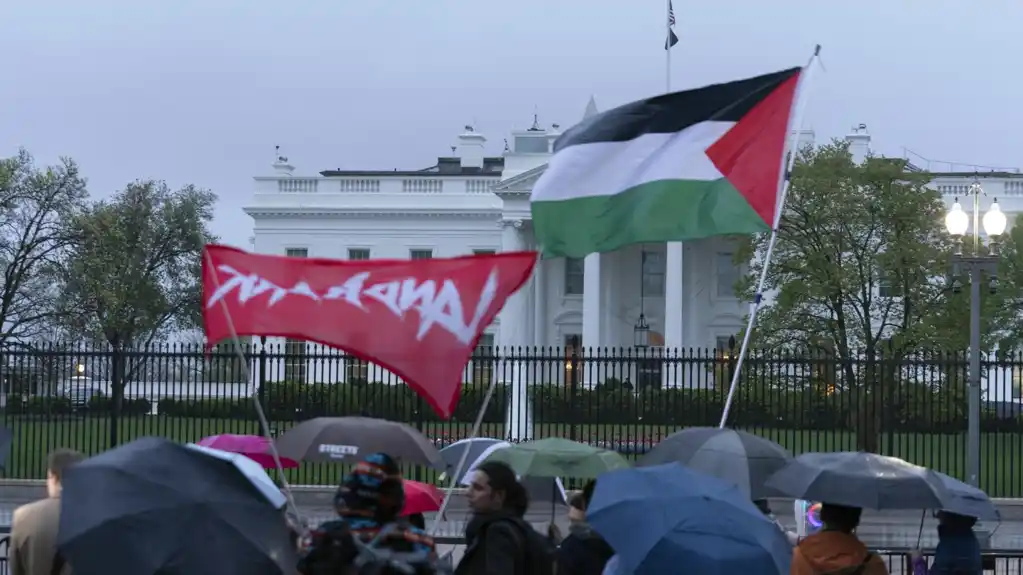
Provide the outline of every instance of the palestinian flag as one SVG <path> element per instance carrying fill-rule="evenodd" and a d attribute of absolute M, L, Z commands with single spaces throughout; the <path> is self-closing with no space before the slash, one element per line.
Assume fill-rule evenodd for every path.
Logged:
<path fill-rule="evenodd" d="M 582 257 L 591 253 L 612 251 L 633 243 L 693 240 L 717 235 L 748 234 L 770 230 L 774 220 L 787 135 L 801 67 L 780 72 L 637 101 L 588 118 L 563 134 L 555 143 L 553 157 L 532 190 L 531 205 L 534 230 L 538 244 L 546 256 Z"/>

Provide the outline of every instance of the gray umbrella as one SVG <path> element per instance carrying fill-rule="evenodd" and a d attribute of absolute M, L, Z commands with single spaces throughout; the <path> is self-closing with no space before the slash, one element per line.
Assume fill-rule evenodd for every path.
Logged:
<path fill-rule="evenodd" d="M 984 520 L 1000 521 L 1000 513 L 991 501 L 988 495 L 978 488 L 969 485 L 940 472 L 935 472 L 949 492 L 950 498 L 941 510 Z"/>
<path fill-rule="evenodd" d="M 704 427 L 693 427 L 672 434 L 658 444 L 640 460 L 639 466 L 651 466 L 674 462 L 678 462 L 691 469 L 738 486 L 741 491 L 753 500 L 781 496 L 776 490 L 765 487 L 765 482 L 772 474 L 786 466 L 792 459 L 791 454 L 778 444 L 752 434 L 736 430 Z"/>
<path fill-rule="evenodd" d="M 404 424 L 385 420 L 362 417 L 321 417 L 304 421 L 278 438 L 276 444 L 280 455 L 297 461 L 314 462 L 334 462 L 345 463 L 356 462 L 368 455 L 377 452 L 383 452 L 403 463 L 428 465 L 442 470 L 444 466 L 440 454 L 432 442 L 414 428 Z"/>
<path fill-rule="evenodd" d="M 511 444 L 505 441 L 491 438 L 473 438 L 458 441 L 440 450 L 440 454 L 446 466 L 446 474 L 454 473 L 465 450 L 469 451 L 463 468 L 457 479 L 457 484 L 462 485 L 466 475 L 494 446 L 510 446 Z M 564 490 L 560 487 L 556 478 L 524 477 L 519 479 L 529 495 L 530 502 L 540 504 L 552 503 L 556 505 L 566 505 Z"/>
<path fill-rule="evenodd" d="M 951 499 L 950 493 L 937 473 L 898 458 L 859 452 L 835 452 L 831 453 L 807 453 L 799 456 L 768 479 L 767 485 L 790 497 L 828 503 L 881 510 L 888 509 L 943 509 Z"/>

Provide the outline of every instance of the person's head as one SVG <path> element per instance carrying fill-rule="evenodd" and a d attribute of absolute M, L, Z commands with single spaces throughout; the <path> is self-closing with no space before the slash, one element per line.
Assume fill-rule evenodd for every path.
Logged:
<path fill-rule="evenodd" d="M 426 530 L 425 516 L 421 513 L 415 513 L 407 516 L 408 523 L 412 526 L 422 530 Z"/>
<path fill-rule="evenodd" d="M 376 453 L 368 456 L 355 467 L 342 482 L 335 496 L 335 506 L 339 513 L 360 515 L 371 517 L 380 522 L 387 522 L 396 519 L 404 506 L 404 486 L 400 468 L 392 457 L 382 453 Z"/>
<path fill-rule="evenodd" d="M 49 453 L 47 461 L 47 489 L 49 497 L 56 497 L 60 495 L 64 475 L 67 469 L 73 465 L 83 460 L 84 456 L 79 452 L 71 449 L 59 449 Z"/>
<path fill-rule="evenodd" d="M 528 507 L 528 494 L 510 467 L 503 463 L 491 461 L 486 461 L 476 468 L 468 490 L 468 499 L 470 507 L 475 513 L 483 513 L 501 510 L 508 510 L 518 515 L 524 515 Z"/>
<path fill-rule="evenodd" d="M 572 496 L 569 502 L 569 508 L 568 515 L 571 522 L 580 522 L 585 520 L 586 502 L 585 496 L 581 493 Z"/>
<path fill-rule="evenodd" d="M 826 503 L 822 503 L 820 510 L 820 519 L 826 529 L 851 533 L 859 526 L 862 508 Z"/>
<path fill-rule="evenodd" d="M 949 527 L 955 529 L 972 529 L 978 520 L 976 518 L 945 511 L 939 511 L 937 514 L 939 525 Z"/>

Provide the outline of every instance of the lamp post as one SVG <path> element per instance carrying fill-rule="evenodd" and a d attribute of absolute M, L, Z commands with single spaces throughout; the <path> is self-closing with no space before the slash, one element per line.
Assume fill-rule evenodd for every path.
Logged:
<path fill-rule="evenodd" d="M 962 240 L 970 227 L 969 218 L 962 208 L 957 199 L 945 219 L 948 232 L 959 241 L 953 258 L 954 274 L 965 270 L 970 279 L 970 321 L 967 461 L 968 483 L 975 487 L 979 486 L 981 390 L 980 364 L 981 296 L 980 286 L 983 274 L 988 273 L 991 277 L 990 291 L 994 291 L 996 287 L 997 258 L 997 239 L 1005 230 L 1007 222 L 995 199 L 981 221 L 980 214 L 980 197 L 984 192 L 978 181 L 974 181 L 968 193 L 973 196 L 973 224 L 972 228 L 973 250 L 967 255 L 962 254 Z M 988 254 L 981 253 L 982 241 L 980 235 L 981 224 L 989 240 Z"/>

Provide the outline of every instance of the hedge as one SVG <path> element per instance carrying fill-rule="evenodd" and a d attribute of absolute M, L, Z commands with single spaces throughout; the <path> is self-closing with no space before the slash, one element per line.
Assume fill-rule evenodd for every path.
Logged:
<path fill-rule="evenodd" d="M 69 398 L 57 396 L 24 396 L 20 394 L 9 394 L 6 398 L 6 413 L 17 415 L 37 415 L 41 416 L 70 414 L 78 411 L 93 414 L 112 414 L 113 401 L 108 397 L 96 395 L 91 397 L 87 405 L 75 408 Z M 152 402 L 146 398 L 130 399 L 122 399 L 121 414 L 126 415 L 143 415 L 152 412 Z"/>
<path fill-rule="evenodd" d="M 873 416 L 883 431 L 942 433 L 966 430 L 965 393 L 962 389 L 937 389 L 923 385 L 907 384 L 881 388 L 874 392 L 858 394 L 810 386 L 799 389 L 781 389 L 745 383 L 737 394 L 728 420 L 732 426 L 833 431 L 850 431 L 857 423 Z M 570 389 L 560 385 L 535 385 L 529 387 L 534 424 L 635 424 L 672 426 L 717 425 L 724 405 L 726 390 L 650 389 L 634 392 L 626 385 L 610 379 L 594 389 Z M 275 421 L 294 421 L 323 416 L 362 415 L 412 423 L 440 422 L 440 418 L 407 386 L 378 383 L 330 384 L 299 384 L 269 382 L 260 394 L 268 419 Z M 251 398 L 163 399 L 158 402 L 158 415 L 167 417 L 249 419 L 255 417 Z M 66 398 L 31 397 L 23 403 L 20 396 L 8 396 L 8 413 L 45 414 L 71 413 L 71 405 Z M 487 391 L 484 386 L 466 385 L 451 421 L 457 423 L 473 423 Z M 1023 432 L 1023 417 L 1011 413 L 1001 417 L 986 409 L 981 416 L 984 431 Z M 504 423 L 510 388 L 498 384 L 483 419 L 487 423 Z M 124 400 L 123 415 L 150 414 L 150 404 L 146 399 Z M 92 413 L 110 413 L 110 398 L 94 397 L 87 408 Z"/>

